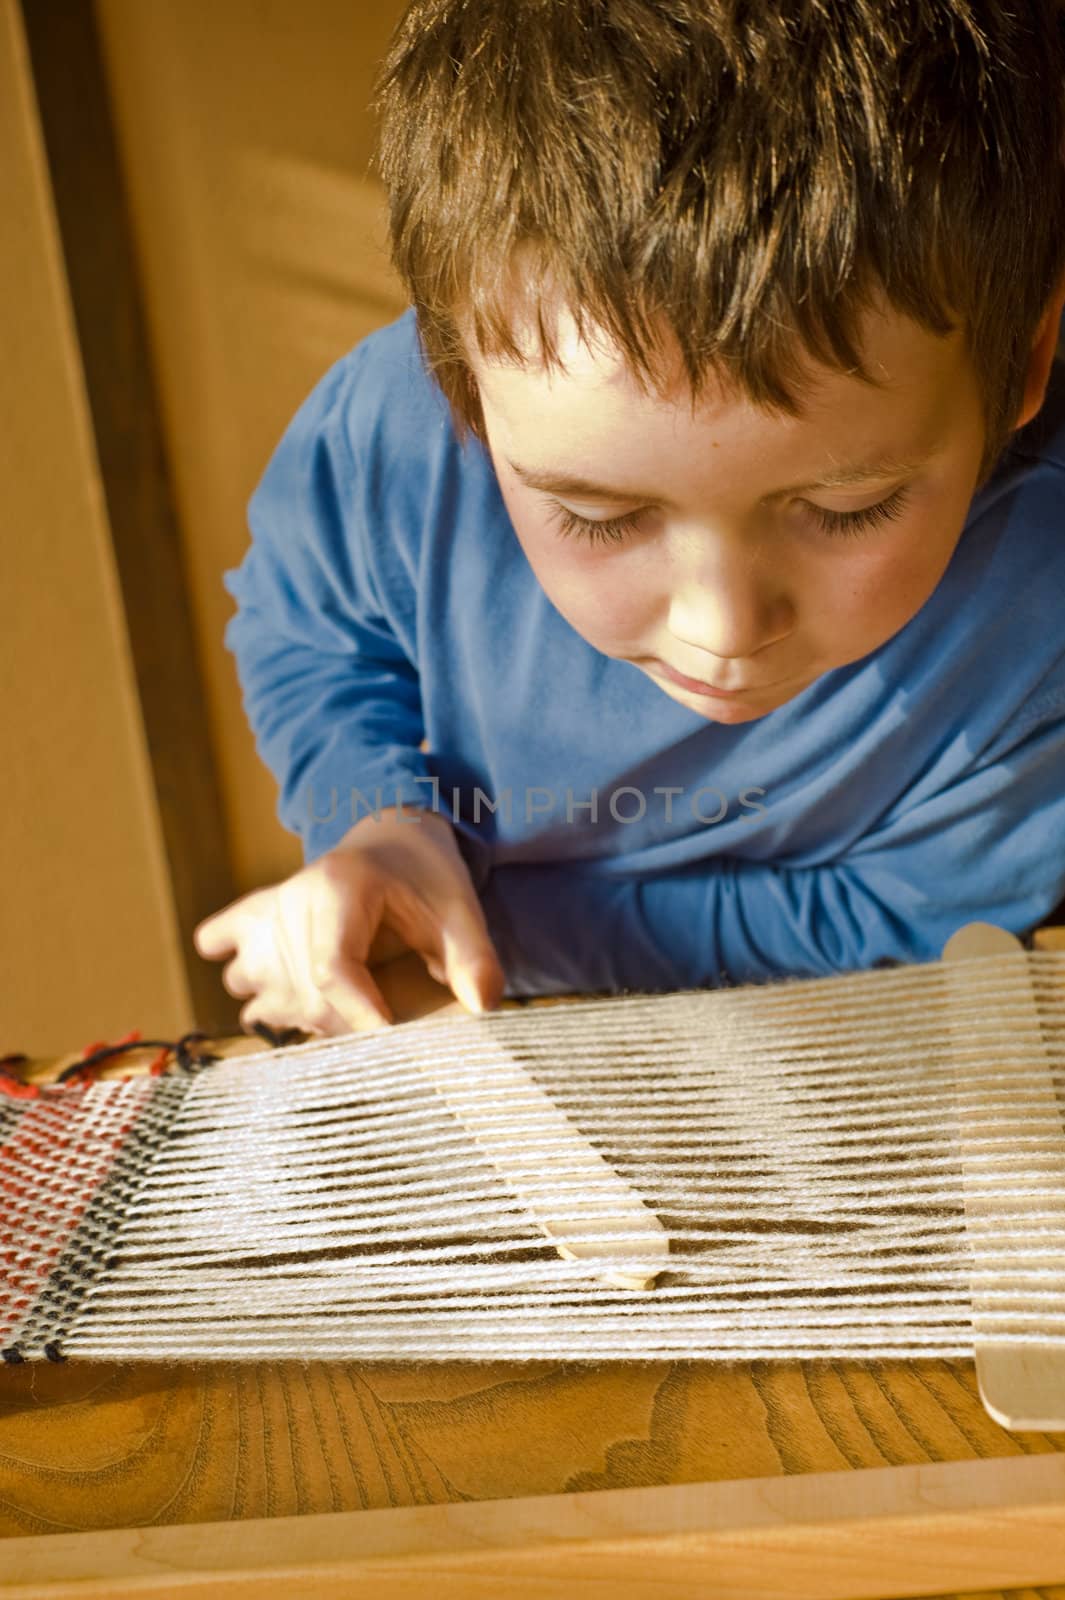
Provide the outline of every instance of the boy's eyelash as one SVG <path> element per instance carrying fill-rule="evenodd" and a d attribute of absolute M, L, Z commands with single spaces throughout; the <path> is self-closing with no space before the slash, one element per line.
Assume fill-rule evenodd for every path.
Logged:
<path fill-rule="evenodd" d="M 899 517 L 906 506 L 907 492 L 906 487 L 901 487 L 879 503 L 854 512 L 835 512 L 822 507 L 810 506 L 823 530 L 831 535 L 854 536 L 882 523 Z"/>
<path fill-rule="evenodd" d="M 637 512 L 604 521 L 595 521 L 581 517 L 559 502 L 551 499 L 548 506 L 549 514 L 557 523 L 563 536 L 577 536 L 591 543 L 618 543 L 637 529 L 639 517 Z"/>
<path fill-rule="evenodd" d="M 808 506 L 824 532 L 834 536 L 857 536 L 873 527 L 901 516 L 907 501 L 907 492 L 904 486 L 877 504 L 851 512 L 839 512 L 812 505 Z M 600 521 L 583 518 L 559 502 L 552 500 L 549 504 L 549 513 L 557 523 L 562 535 L 580 537 L 591 543 L 617 543 L 638 529 L 640 513 L 630 513 L 616 518 Z"/>

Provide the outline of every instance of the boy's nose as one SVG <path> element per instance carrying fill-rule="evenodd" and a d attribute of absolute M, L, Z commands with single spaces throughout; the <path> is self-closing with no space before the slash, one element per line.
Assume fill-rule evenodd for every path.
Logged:
<path fill-rule="evenodd" d="M 712 580 L 691 580 L 672 590 L 668 615 L 668 630 L 679 642 L 723 660 L 749 658 L 789 635 L 795 625 L 795 610 L 792 601 L 772 582 L 749 570 L 718 575 Z"/>

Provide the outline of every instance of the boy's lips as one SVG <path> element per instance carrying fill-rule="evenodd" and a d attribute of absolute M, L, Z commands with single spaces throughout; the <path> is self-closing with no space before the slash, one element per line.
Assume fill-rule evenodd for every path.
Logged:
<path fill-rule="evenodd" d="M 653 669 L 678 686 L 692 693 L 715 698 L 734 698 L 749 694 L 760 693 L 777 686 L 776 682 L 772 684 L 746 685 L 724 688 L 688 677 L 658 659 L 654 659 L 651 664 Z"/>

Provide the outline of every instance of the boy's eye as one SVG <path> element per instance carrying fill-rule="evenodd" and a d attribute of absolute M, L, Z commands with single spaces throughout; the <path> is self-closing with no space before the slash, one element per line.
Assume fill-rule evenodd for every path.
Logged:
<path fill-rule="evenodd" d="M 839 512 L 807 503 L 824 532 L 835 536 L 856 536 L 886 521 L 898 518 L 905 509 L 907 502 L 907 489 L 902 487 L 877 504 L 851 512 Z"/>
<path fill-rule="evenodd" d="M 548 505 L 549 515 L 554 519 L 563 535 L 579 537 L 591 543 L 617 543 L 638 529 L 640 513 L 633 513 L 603 521 L 593 520 L 581 517 L 557 500 L 549 500 Z"/>
<path fill-rule="evenodd" d="M 823 531 L 832 536 L 854 537 L 901 515 L 907 505 L 907 488 L 902 487 L 880 502 L 856 511 L 842 512 L 807 503 L 808 508 Z M 640 511 L 607 520 L 594 520 L 581 517 L 557 500 L 549 500 L 548 505 L 549 515 L 553 518 L 564 536 L 575 536 L 592 543 L 618 543 L 639 529 Z"/>

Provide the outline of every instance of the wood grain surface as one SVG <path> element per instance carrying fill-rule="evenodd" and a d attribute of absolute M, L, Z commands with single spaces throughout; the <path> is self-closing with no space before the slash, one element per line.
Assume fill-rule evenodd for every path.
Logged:
<path fill-rule="evenodd" d="M 915 1464 L 1035 1455 L 1065 1448 L 1064 1436 L 1008 1434 L 986 1416 L 977 1396 L 971 1363 L 935 1361 L 909 1364 L 760 1364 L 731 1367 L 713 1363 L 424 1365 L 341 1364 L 208 1366 L 28 1365 L 0 1372 L 0 1532 L 6 1535 L 278 1516 Z"/>

